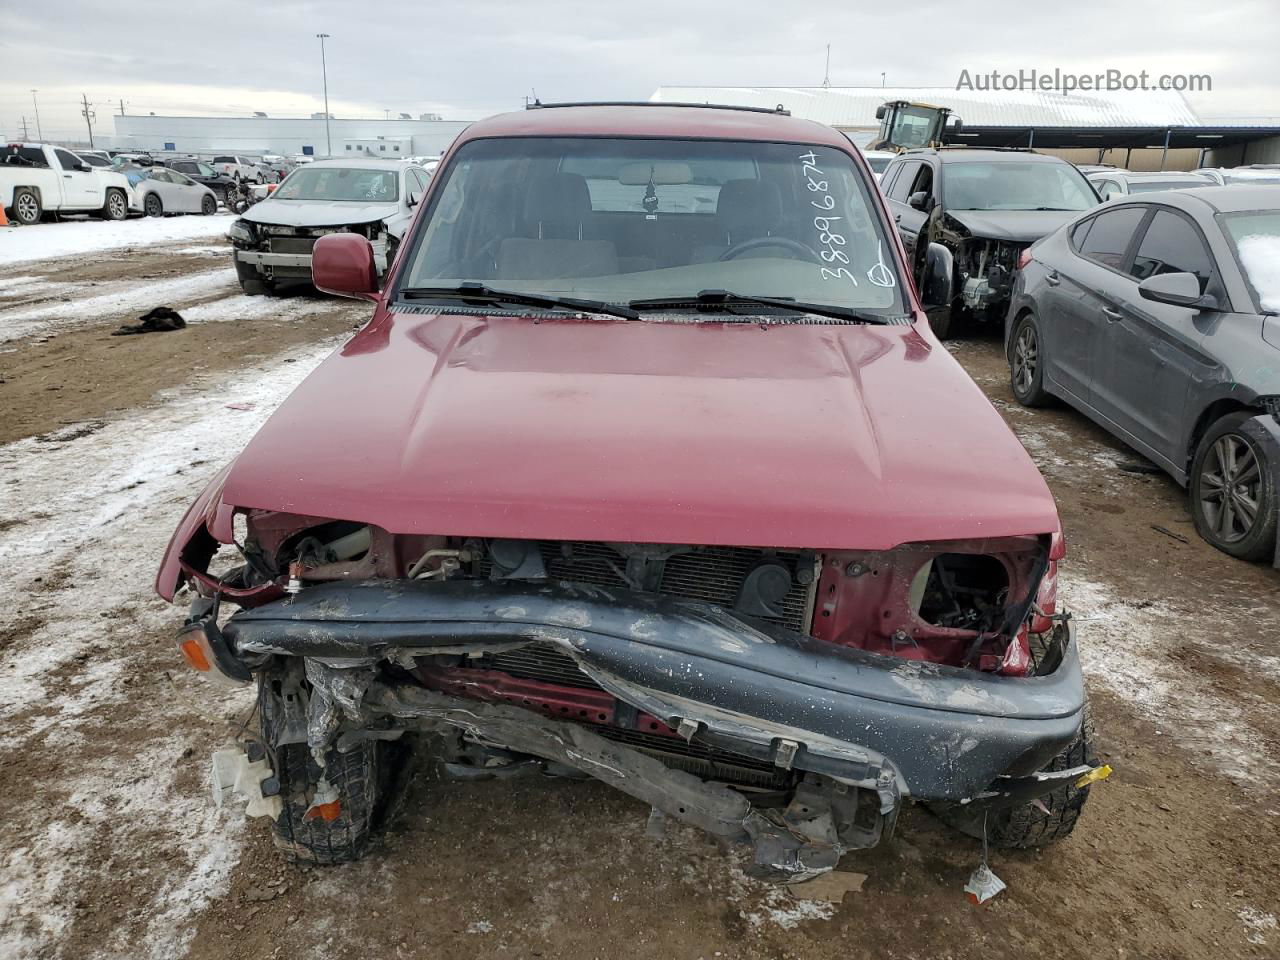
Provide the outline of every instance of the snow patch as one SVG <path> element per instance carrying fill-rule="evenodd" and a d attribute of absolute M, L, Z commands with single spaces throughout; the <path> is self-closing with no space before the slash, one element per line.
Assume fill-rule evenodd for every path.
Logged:
<path fill-rule="evenodd" d="M 1266 741 L 1264 734 L 1251 725 L 1238 702 L 1221 698 L 1205 680 L 1169 656 L 1173 646 L 1191 642 L 1196 632 L 1186 616 L 1162 603 L 1119 598 L 1108 586 L 1083 577 L 1080 571 L 1064 569 L 1060 575 L 1059 594 L 1076 618 L 1083 669 L 1091 681 L 1101 683 L 1154 722 L 1162 726 L 1194 753 L 1206 757 L 1226 776 L 1244 785 L 1267 786 L 1280 782 L 1280 761 L 1258 746 Z M 1218 656 L 1213 650 L 1204 650 L 1206 658 Z M 1226 626 L 1219 624 L 1218 633 L 1229 632 Z"/>
<path fill-rule="evenodd" d="M 234 217 L 230 214 L 223 213 L 211 216 L 148 218 L 119 221 L 82 220 L 17 227 L 0 231 L 0 263 L 11 264 L 93 253 L 130 247 L 140 247 L 223 236 Z"/>
<path fill-rule="evenodd" d="M 3 329 L 0 333 L 0 343 L 34 335 L 88 326 L 105 320 L 120 319 L 140 314 L 160 305 L 180 307 L 184 301 L 231 289 L 236 283 L 234 271 L 229 267 L 210 271 L 153 281 L 128 284 L 124 288 L 69 302 L 58 302 L 33 308 L 0 312 Z"/>
<path fill-rule="evenodd" d="M 1257 292 L 1263 309 L 1269 311 L 1280 311 L 1280 236 L 1259 234 L 1242 237 L 1237 244 L 1240 259 L 1251 283 Z"/>
<path fill-rule="evenodd" d="M 1250 944 L 1262 946 L 1266 944 L 1268 935 L 1275 932 L 1280 924 L 1275 915 L 1260 910 L 1251 906 L 1247 906 L 1237 912 L 1237 916 L 1246 928 L 1246 938 Z"/>

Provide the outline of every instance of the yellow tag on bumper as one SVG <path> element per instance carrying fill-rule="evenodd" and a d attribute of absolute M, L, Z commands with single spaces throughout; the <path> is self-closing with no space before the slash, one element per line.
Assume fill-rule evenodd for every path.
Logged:
<path fill-rule="evenodd" d="M 1110 777 L 1113 771 L 1111 765 L 1105 764 L 1094 768 L 1079 778 L 1074 785 L 1077 788 L 1082 788 L 1096 782 L 1103 781 Z"/>

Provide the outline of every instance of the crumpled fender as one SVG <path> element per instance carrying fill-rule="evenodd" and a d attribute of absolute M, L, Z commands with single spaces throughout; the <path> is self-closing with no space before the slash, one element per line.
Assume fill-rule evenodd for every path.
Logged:
<path fill-rule="evenodd" d="M 233 460 L 213 477 L 187 510 L 165 549 L 155 582 L 155 590 L 165 601 L 172 601 L 185 576 L 182 567 L 183 561 L 203 571 L 219 543 L 232 543 L 234 508 L 222 499 L 224 486 L 234 464 Z"/>

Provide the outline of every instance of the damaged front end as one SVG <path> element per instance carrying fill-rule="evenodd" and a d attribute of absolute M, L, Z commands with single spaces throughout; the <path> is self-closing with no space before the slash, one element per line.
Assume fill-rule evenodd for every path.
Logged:
<path fill-rule="evenodd" d="M 970 237 L 960 243 L 954 259 L 959 279 L 960 302 L 972 313 L 982 318 L 998 320 L 1003 317 L 1011 296 L 1019 258 L 1030 243 Z"/>
<path fill-rule="evenodd" d="M 355 233 L 368 239 L 372 246 L 375 265 L 379 275 L 385 274 L 390 258 L 389 254 L 394 242 L 383 221 L 377 220 L 366 223 L 332 226 L 303 226 L 257 222 L 247 219 L 239 219 L 227 231 L 232 244 L 234 260 L 240 273 L 254 272 L 263 282 L 299 283 L 311 281 L 313 248 L 320 237 L 340 233 Z"/>
<path fill-rule="evenodd" d="M 1025 537 L 910 545 L 887 551 L 762 550 L 753 548 L 396 536 L 372 527 L 259 511 L 250 513 L 242 567 L 218 579 L 207 573 L 209 534 L 175 564 L 201 594 L 183 636 L 203 641 L 210 666 L 226 674 L 275 678 L 260 691 L 273 722 L 267 748 L 304 748 L 312 772 L 304 807 L 308 816 L 335 801 L 334 760 L 411 733 L 439 735 L 446 771 L 472 779 L 538 773 L 595 777 L 650 805 L 655 825 L 668 815 L 753 848 L 757 875 L 793 882 L 830 869 L 845 851 L 873 846 L 891 834 L 905 798 L 976 810 L 1027 802 L 1089 774 L 1088 764 L 1044 771 L 1081 730 L 1084 696 L 1072 626 L 1053 609 L 1057 537 Z M 230 596 L 244 607 L 219 628 L 210 597 Z"/>

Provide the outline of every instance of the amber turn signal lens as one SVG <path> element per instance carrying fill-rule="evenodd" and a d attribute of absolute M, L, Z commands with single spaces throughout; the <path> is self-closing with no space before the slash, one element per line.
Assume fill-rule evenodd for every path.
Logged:
<path fill-rule="evenodd" d="M 211 661 L 210 654 L 205 641 L 203 630 L 195 630 L 188 633 L 186 638 L 179 641 L 179 649 L 184 659 L 190 667 L 201 672 L 209 672 L 211 668 Z"/>
<path fill-rule="evenodd" d="M 314 805 L 307 810 L 303 817 L 304 821 L 310 820 L 318 818 L 331 823 L 339 817 L 341 807 L 340 802 L 335 800 L 327 803 Z"/>

